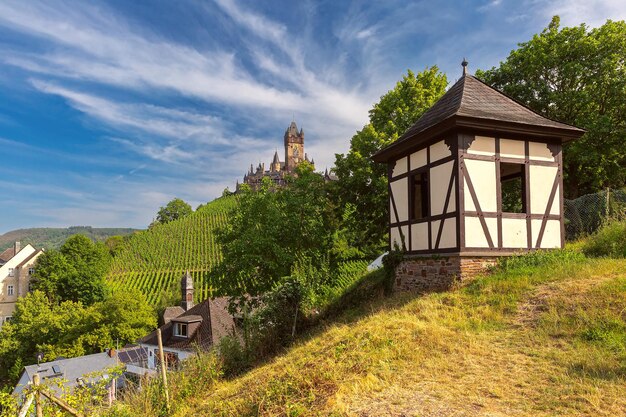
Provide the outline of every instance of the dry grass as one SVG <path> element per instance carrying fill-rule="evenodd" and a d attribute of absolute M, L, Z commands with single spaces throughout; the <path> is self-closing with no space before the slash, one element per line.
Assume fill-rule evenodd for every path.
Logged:
<path fill-rule="evenodd" d="M 542 266 L 517 266 L 481 279 L 468 287 L 454 292 L 424 295 L 399 294 L 389 299 L 377 300 L 350 312 L 275 359 L 234 380 L 218 382 L 205 392 L 198 392 L 177 404 L 176 415 L 275 416 L 609 416 L 626 415 L 626 273 L 626 260 L 558 260 Z"/>

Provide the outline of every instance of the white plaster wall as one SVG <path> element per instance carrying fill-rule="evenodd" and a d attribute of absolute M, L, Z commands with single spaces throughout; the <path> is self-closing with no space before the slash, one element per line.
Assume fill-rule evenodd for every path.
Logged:
<path fill-rule="evenodd" d="M 429 249 L 428 240 L 428 222 L 424 222 L 411 225 L 411 250 L 425 250 Z"/>
<path fill-rule="evenodd" d="M 404 221 L 408 220 L 409 207 L 408 190 L 408 179 L 407 177 L 391 182 L 391 189 L 395 203 L 396 208 L 398 213 L 398 221 Z"/>
<path fill-rule="evenodd" d="M 530 206 L 532 214 L 545 214 L 551 190 L 558 171 L 558 167 L 535 166 L 531 165 L 529 173 L 530 179 Z M 560 212 L 560 184 L 559 186 L 551 208 L 550 209 L 550 214 L 558 215 Z"/>
<path fill-rule="evenodd" d="M 500 139 L 500 157 L 516 158 L 525 159 L 525 148 L 524 141 L 519 140 L 505 139 Z"/>
<path fill-rule="evenodd" d="M 446 219 L 433 221 L 431 229 L 431 236 L 433 247 L 436 243 L 437 237 L 441 221 L 443 221 L 443 227 L 441 237 L 438 248 L 443 249 L 456 247 L 456 218 L 448 218 Z"/>
<path fill-rule="evenodd" d="M 430 146 L 430 161 L 431 163 L 449 156 L 452 154 L 447 144 L 442 140 Z"/>
<path fill-rule="evenodd" d="M 526 219 L 514 219 L 502 218 L 502 243 L 504 248 L 528 248 L 527 237 L 527 226 Z"/>
<path fill-rule="evenodd" d="M 391 246 L 391 250 L 395 250 L 396 245 L 401 249 L 408 249 L 403 246 L 402 239 L 400 233 L 400 229 L 404 236 L 405 242 L 409 243 L 408 242 L 408 226 L 404 226 L 400 227 L 392 227 L 390 230 Z"/>
<path fill-rule="evenodd" d="M 406 173 L 408 168 L 407 163 L 408 159 L 407 157 L 403 157 L 396 161 L 392 173 L 392 178 L 402 174 Z"/>
<path fill-rule="evenodd" d="M 491 156 L 495 155 L 495 138 L 491 137 L 479 136 L 475 136 L 475 137 L 467 151 L 467 153 L 471 154 Z"/>
<path fill-rule="evenodd" d="M 489 247 L 488 241 L 478 217 L 466 216 L 465 219 L 465 247 L 485 248 Z M 492 241 L 495 245 L 497 242 L 497 234 L 493 235 L 495 230 L 497 233 L 497 219 L 493 218 L 485 218 L 487 227 L 490 232 Z"/>
<path fill-rule="evenodd" d="M 426 165 L 427 163 L 427 148 L 424 148 L 410 155 L 410 164 L 411 170 L 417 169 Z"/>
<path fill-rule="evenodd" d="M 561 229 L 559 220 L 548 220 L 546 226 L 542 240 L 541 244 L 541 248 L 547 249 L 552 248 L 558 248 L 562 247 L 561 236 Z M 532 237 L 533 247 L 535 247 L 537 242 L 542 222 L 543 221 L 539 219 L 535 219 L 531 221 L 532 229 Z"/>
<path fill-rule="evenodd" d="M 549 161 L 553 162 L 555 159 L 548 147 L 548 145 L 544 143 L 529 141 L 529 159 L 534 160 Z"/>
<path fill-rule="evenodd" d="M 496 182 L 496 169 L 495 162 L 489 161 L 472 160 L 466 159 L 465 164 L 467 172 L 471 179 L 479 203 L 481 207 L 482 211 L 491 212 L 497 211 Z M 464 202 L 466 211 L 477 211 L 474 204 L 466 180 L 464 183 Z"/>
<path fill-rule="evenodd" d="M 430 193 L 431 215 L 438 215 L 443 213 L 446 198 L 448 194 L 448 190 L 450 179 L 453 173 L 454 162 L 451 161 L 444 164 L 434 167 L 430 169 Z M 454 183 L 451 192 L 451 197 L 449 203 L 447 212 L 452 212 L 456 210 L 455 193 L 455 186 Z"/>

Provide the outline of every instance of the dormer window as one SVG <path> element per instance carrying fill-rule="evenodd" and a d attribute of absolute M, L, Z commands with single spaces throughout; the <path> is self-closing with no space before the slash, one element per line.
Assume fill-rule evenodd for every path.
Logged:
<path fill-rule="evenodd" d="M 188 327 L 187 323 L 180 323 L 176 322 L 178 323 L 174 323 L 174 336 L 181 337 L 188 337 Z"/>

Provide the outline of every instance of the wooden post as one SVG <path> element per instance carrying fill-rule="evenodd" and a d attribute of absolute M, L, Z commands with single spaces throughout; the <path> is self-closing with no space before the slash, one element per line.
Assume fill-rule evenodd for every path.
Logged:
<path fill-rule="evenodd" d="M 163 384 L 166 406 L 168 413 L 170 409 L 169 399 L 169 395 L 167 383 L 166 364 L 165 364 L 163 348 L 161 330 L 157 328 L 157 336 L 158 342 L 159 356 L 161 368 L 161 372 Z"/>
<path fill-rule="evenodd" d="M 32 394 L 29 394 L 22 406 L 18 414 L 18 417 L 26 417 L 26 415 L 34 399 L 35 393 L 30 393 Z"/>
<path fill-rule="evenodd" d="M 606 203 L 606 210 L 605 208 L 606 214 L 606 219 L 607 223 L 609 221 L 610 211 L 610 187 L 607 187 L 606 192 L 606 200 L 605 205 Z"/>
<path fill-rule="evenodd" d="M 49 393 L 42 389 L 41 394 L 43 395 L 60 407 L 71 414 L 72 415 L 78 417 L 83 417 L 83 414 L 78 411 L 69 405 L 68 403 L 61 399 Z"/>
<path fill-rule="evenodd" d="M 41 399 L 42 399 L 40 389 L 40 375 L 36 373 L 33 377 L 33 384 L 35 391 L 35 405 L 36 417 L 43 417 L 43 409 Z"/>

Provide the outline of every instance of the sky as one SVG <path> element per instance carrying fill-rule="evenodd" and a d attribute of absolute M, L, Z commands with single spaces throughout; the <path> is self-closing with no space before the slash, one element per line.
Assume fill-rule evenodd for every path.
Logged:
<path fill-rule="evenodd" d="M 333 165 L 335 154 L 348 151 L 350 137 L 367 123 L 370 107 L 410 69 L 417 72 L 436 64 L 452 84 L 461 74 L 460 62 L 466 57 L 471 71 L 497 66 L 519 42 L 525 42 L 548 25 L 553 15 L 560 15 L 562 25 L 602 25 L 607 19 L 626 20 L 626 1 L 603 0 L 349 1 L 255 1 L 233 0 L 75 1 L 2 0 L 0 8 L 0 234 L 18 228 L 84 226 L 146 228 L 160 207 L 176 196 L 195 206 L 218 197 L 227 186 L 232 190 L 251 164 L 269 163 L 276 149 L 282 157 L 283 133 L 293 119 L 305 132 L 305 149 L 320 171 Z"/>

